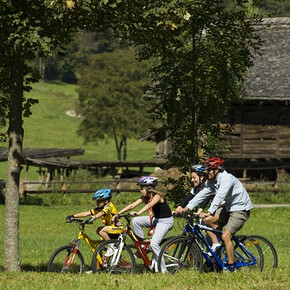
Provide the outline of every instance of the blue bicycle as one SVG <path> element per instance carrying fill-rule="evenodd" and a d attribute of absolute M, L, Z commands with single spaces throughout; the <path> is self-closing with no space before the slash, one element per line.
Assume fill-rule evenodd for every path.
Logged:
<path fill-rule="evenodd" d="M 175 273 L 182 269 L 192 269 L 199 272 L 203 271 L 206 272 L 215 271 L 219 272 L 226 268 L 227 264 L 227 257 L 224 245 L 221 241 L 221 246 L 215 253 L 212 249 L 209 242 L 206 237 L 205 231 L 214 232 L 217 236 L 221 236 L 222 231 L 216 230 L 201 224 L 199 217 L 193 214 L 183 214 L 182 217 L 186 219 L 186 224 L 182 235 L 173 237 L 167 240 L 162 249 L 159 256 L 158 264 L 159 270 L 161 267 L 161 263 L 165 263 L 168 272 Z M 278 260 L 277 253 L 272 243 L 262 236 L 254 235 L 247 236 L 243 235 L 237 235 L 232 238 L 235 251 L 235 265 L 236 269 L 247 268 L 261 271 L 268 268 L 277 268 L 278 264 Z"/>

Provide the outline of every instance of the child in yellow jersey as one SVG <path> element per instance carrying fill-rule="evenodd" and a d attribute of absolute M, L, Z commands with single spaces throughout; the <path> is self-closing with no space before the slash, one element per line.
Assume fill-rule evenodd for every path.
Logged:
<path fill-rule="evenodd" d="M 84 222 L 87 223 L 91 223 L 98 218 L 101 218 L 104 225 L 97 228 L 97 234 L 101 236 L 104 240 L 108 240 L 114 237 L 114 238 L 123 231 L 123 225 L 115 226 L 111 218 L 118 213 L 113 203 L 110 201 L 112 196 L 111 189 L 100 189 L 94 193 L 93 200 L 95 200 L 97 204 L 97 207 L 89 211 L 77 213 L 66 217 L 66 221 L 71 221 L 75 218 L 85 217 L 92 215 L 92 217 Z"/>

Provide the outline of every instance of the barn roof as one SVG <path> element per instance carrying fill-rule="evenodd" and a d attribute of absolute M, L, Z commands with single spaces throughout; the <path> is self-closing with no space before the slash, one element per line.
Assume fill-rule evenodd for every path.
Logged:
<path fill-rule="evenodd" d="M 274 100 L 285 101 L 290 100 L 290 17 L 282 17 L 280 18 L 267 18 L 263 19 L 262 25 L 258 27 L 260 31 L 262 38 L 265 42 L 262 48 L 262 55 L 255 55 L 254 66 L 250 69 L 249 82 L 248 80 L 247 90 L 248 94 L 247 99 L 256 100 Z"/>

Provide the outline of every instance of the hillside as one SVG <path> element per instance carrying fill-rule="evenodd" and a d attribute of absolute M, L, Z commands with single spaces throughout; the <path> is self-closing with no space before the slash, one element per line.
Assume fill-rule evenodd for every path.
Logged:
<path fill-rule="evenodd" d="M 113 140 L 109 140 L 108 142 L 102 141 L 97 145 L 93 144 L 83 144 L 83 139 L 75 133 L 80 122 L 79 118 L 71 116 L 67 112 L 74 109 L 77 98 L 76 85 L 72 85 L 60 83 L 42 83 L 35 84 L 33 89 L 28 95 L 39 100 L 39 104 L 32 106 L 32 115 L 28 118 L 24 118 L 24 147 L 35 148 L 81 148 L 85 149 L 85 155 L 75 158 L 79 159 L 94 160 L 117 160 L 115 150 L 115 146 Z M 150 142 L 143 142 L 136 140 L 128 139 L 128 155 L 127 160 L 144 160 L 151 159 L 155 150 L 155 144 Z M 6 161 L 0 164 L 0 179 L 6 179 Z M 1 147 L 7 147 L 7 144 L 1 144 Z"/>

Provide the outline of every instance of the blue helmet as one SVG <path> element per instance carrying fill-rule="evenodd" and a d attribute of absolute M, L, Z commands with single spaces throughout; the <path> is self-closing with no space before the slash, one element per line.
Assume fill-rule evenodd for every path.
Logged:
<path fill-rule="evenodd" d="M 191 172 L 194 172 L 198 174 L 199 175 L 205 175 L 207 173 L 207 169 L 204 165 L 200 164 L 196 164 L 198 165 L 193 165 L 191 168 Z"/>
<path fill-rule="evenodd" d="M 96 201 L 100 200 L 104 200 L 109 199 L 112 197 L 111 189 L 101 189 L 97 191 L 94 194 L 92 199 Z"/>
<path fill-rule="evenodd" d="M 150 186 L 155 187 L 158 183 L 158 178 L 149 176 L 145 176 L 145 177 L 140 178 L 137 184 L 137 185 L 144 186 Z"/>

